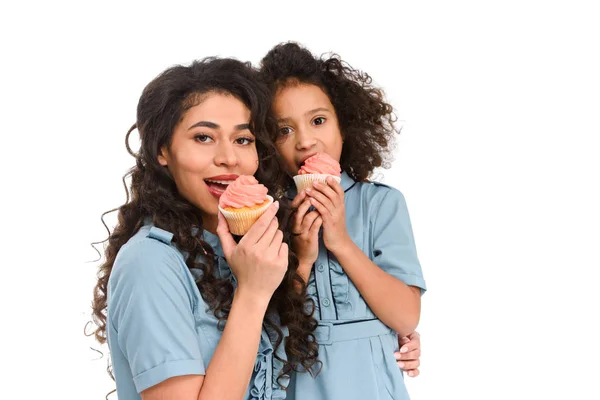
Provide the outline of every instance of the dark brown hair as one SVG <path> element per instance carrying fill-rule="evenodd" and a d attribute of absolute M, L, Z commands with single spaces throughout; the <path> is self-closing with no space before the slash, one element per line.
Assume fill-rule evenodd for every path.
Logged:
<path fill-rule="evenodd" d="M 308 50 L 295 43 L 281 43 L 269 51 L 260 64 L 260 77 L 270 88 L 274 95 L 280 90 L 290 85 L 303 84 L 313 84 L 322 89 L 328 96 L 335 109 L 344 141 L 340 162 L 342 170 L 347 172 L 356 181 L 366 181 L 376 167 L 389 168 L 394 135 L 397 131 L 394 126 L 395 118 L 392 106 L 385 101 L 383 90 L 372 86 L 372 78 L 367 74 L 351 67 L 334 54 L 329 57 L 316 57 Z"/>
<path fill-rule="evenodd" d="M 271 97 L 267 88 L 257 80 L 256 71 L 248 64 L 233 59 L 207 58 L 185 66 L 174 66 L 163 72 L 145 87 L 138 103 L 136 124 L 127 133 L 127 150 L 135 157 L 135 165 L 123 178 L 127 194 L 126 202 L 118 208 L 107 212 L 118 211 L 118 224 L 106 240 L 105 261 L 99 268 L 98 281 L 94 290 L 93 319 L 96 325 L 94 335 L 101 344 L 106 341 L 107 286 L 118 251 L 140 228 L 146 219 L 151 219 L 154 225 L 174 234 L 173 241 L 181 251 L 188 254 L 186 263 L 189 268 L 199 268 L 202 272 L 196 283 L 203 298 L 223 326 L 231 308 L 234 288 L 229 280 L 216 278 L 212 257 L 197 258 L 201 254 L 214 255 L 214 250 L 199 236 L 191 235 L 195 228 L 202 232 L 203 222 L 196 208 L 179 194 L 174 181 L 167 168 L 160 165 L 157 158 L 161 148 L 170 145 L 174 130 L 188 109 L 198 104 L 206 93 L 219 93 L 231 95 L 242 101 L 251 112 L 250 128 L 255 137 L 260 163 L 255 177 L 268 187 L 271 194 L 277 199 L 282 192 L 282 175 L 270 133 L 275 127 L 269 112 Z M 284 280 L 275 292 L 269 304 L 269 310 L 279 314 L 280 324 L 288 327 L 290 334 L 285 343 L 285 348 L 291 360 L 285 362 L 284 374 L 301 365 L 309 369 L 317 360 L 317 348 L 313 333 L 317 323 L 306 305 L 306 289 L 297 271 L 298 261 L 290 250 L 290 264 Z M 140 132 L 141 146 L 137 153 L 130 150 L 128 137 L 135 128 Z M 282 331 L 267 312 L 264 323 L 276 333 L 277 346 L 283 341 Z M 278 213 L 284 227 L 289 216 L 284 201 Z M 302 289 L 300 294 L 294 289 L 299 283 Z M 289 243 L 289 231 L 284 238 Z M 130 178 L 129 190 L 125 183 Z"/>

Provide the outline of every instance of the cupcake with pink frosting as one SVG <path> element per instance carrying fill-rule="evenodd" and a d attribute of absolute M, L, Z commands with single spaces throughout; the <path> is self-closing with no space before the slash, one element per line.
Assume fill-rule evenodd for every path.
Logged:
<path fill-rule="evenodd" d="M 219 203 L 219 210 L 227 220 L 230 232 L 236 235 L 244 235 L 256 221 L 267 209 L 273 203 L 273 198 L 267 194 L 268 190 L 265 186 L 261 184 L 252 176 L 242 175 L 228 185 L 224 193 L 220 196 Z"/>
<path fill-rule="evenodd" d="M 327 177 L 331 177 L 339 183 L 341 180 L 341 169 L 340 164 L 326 153 L 317 153 L 304 161 L 296 176 L 293 177 L 296 186 L 299 194 L 303 190 L 312 186 L 315 181 L 326 183 Z"/>

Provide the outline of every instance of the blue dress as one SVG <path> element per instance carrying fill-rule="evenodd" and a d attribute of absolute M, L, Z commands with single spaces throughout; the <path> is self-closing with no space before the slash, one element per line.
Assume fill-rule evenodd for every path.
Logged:
<path fill-rule="evenodd" d="M 377 319 L 353 283 L 348 277 L 334 255 L 326 249 L 320 236 L 319 255 L 310 274 L 307 291 L 316 303 L 315 317 L 320 321 L 315 334 L 319 347 L 319 358 L 323 365 L 316 379 L 304 371 L 292 375 L 287 399 L 310 400 L 380 400 L 384 399 L 405 400 L 409 398 L 403 379 L 403 374 L 397 365 L 393 353 L 398 350 L 397 334 Z M 426 288 L 416 250 L 410 221 L 403 195 L 396 189 L 377 183 L 358 183 L 343 172 L 341 184 L 345 192 L 345 207 L 347 230 L 354 243 L 377 265 L 385 271 L 410 286 L 420 287 L 423 294 Z M 293 188 L 289 195 L 293 198 L 296 194 Z"/>
<path fill-rule="evenodd" d="M 185 265 L 184 256 L 171 241 L 172 234 L 151 225 L 145 225 L 121 248 L 115 261 L 108 285 L 107 336 L 119 400 L 140 400 L 140 392 L 171 377 L 194 374 L 204 374 L 223 332 L 217 328 L 218 321 L 199 293 L 194 277 L 199 270 L 191 270 Z M 263 328 L 253 374 L 245 398 L 263 400 L 284 399 L 287 393 L 276 383 L 283 364 L 274 357 L 274 351 L 285 360 L 284 346 L 274 349 L 272 334 Z M 217 236 L 204 230 L 204 239 L 213 247 L 218 264 L 217 273 L 221 279 L 229 279 L 236 285 L 234 276 L 226 262 Z M 288 331 L 282 328 L 285 336 Z M 281 383 L 287 384 L 282 378 Z"/>

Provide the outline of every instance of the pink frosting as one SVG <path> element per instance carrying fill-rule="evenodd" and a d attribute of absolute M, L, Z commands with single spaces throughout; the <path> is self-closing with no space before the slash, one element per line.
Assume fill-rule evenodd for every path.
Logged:
<path fill-rule="evenodd" d="M 309 174 L 327 174 L 339 177 L 341 174 L 341 169 L 340 164 L 326 153 L 318 153 L 313 156 L 305 160 L 304 165 L 298 170 L 298 175 Z"/>
<path fill-rule="evenodd" d="M 266 187 L 258 182 L 253 176 L 241 175 L 235 181 L 231 183 L 220 197 L 219 202 L 220 208 L 231 207 L 236 208 L 251 207 L 265 202 L 268 191 Z"/>

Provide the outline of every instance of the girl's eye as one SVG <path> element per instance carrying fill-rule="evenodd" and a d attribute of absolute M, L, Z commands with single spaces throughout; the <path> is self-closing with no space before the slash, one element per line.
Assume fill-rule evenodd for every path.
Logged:
<path fill-rule="evenodd" d="M 314 119 L 313 122 L 314 125 L 321 125 L 325 123 L 326 119 L 323 117 L 318 117 Z"/>
<path fill-rule="evenodd" d="M 248 145 L 254 142 L 254 139 L 247 137 L 243 137 L 236 139 L 236 143 L 242 145 Z"/>
<path fill-rule="evenodd" d="M 292 133 L 292 129 L 289 127 L 283 127 L 279 129 L 279 135 L 283 136 L 288 135 Z"/>
<path fill-rule="evenodd" d="M 205 143 L 212 141 L 212 139 L 210 136 L 203 134 L 199 134 L 195 136 L 195 138 L 198 142 Z"/>

